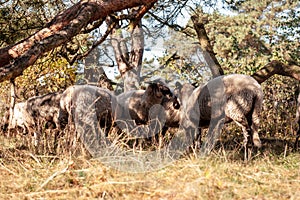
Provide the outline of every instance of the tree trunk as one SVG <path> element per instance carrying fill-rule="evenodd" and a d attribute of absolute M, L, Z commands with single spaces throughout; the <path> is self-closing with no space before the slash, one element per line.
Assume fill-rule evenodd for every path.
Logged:
<path fill-rule="evenodd" d="M 125 91 L 128 91 L 135 88 L 139 88 L 140 82 L 140 76 L 142 65 L 143 56 L 144 48 L 144 35 L 142 27 L 142 24 L 141 19 L 136 25 L 132 31 L 131 36 L 131 50 L 129 63 L 133 66 L 129 68 L 128 69 L 124 75 L 124 87 Z M 131 84 L 135 82 L 136 83 L 135 85 Z"/>
<path fill-rule="evenodd" d="M 134 90 L 139 88 L 140 78 L 140 73 L 142 65 L 142 61 L 144 48 L 144 36 L 141 23 L 141 19 L 133 29 L 131 33 L 131 51 L 129 52 L 126 42 L 125 38 L 124 38 L 120 27 L 115 27 L 111 34 L 111 43 L 114 50 L 115 56 L 118 66 L 119 71 L 123 79 L 124 83 L 124 92 L 127 91 Z"/>
<path fill-rule="evenodd" d="M 86 27 L 88 24 L 105 17 L 110 14 L 127 8 L 137 7 L 138 6 L 152 4 L 158 0 L 121 0 L 107 1 L 91 0 L 87 1 L 83 0 L 76 4 L 57 16 L 42 29 L 31 36 L 13 45 L 0 49 L 0 82 L 19 76 L 26 68 L 35 63 L 35 62 L 42 54 L 51 50 L 70 40 L 71 38 L 80 33 L 83 27 Z"/>
<path fill-rule="evenodd" d="M 8 129 L 10 133 L 10 129 L 15 128 L 12 126 L 12 122 L 14 115 L 14 111 L 16 96 L 15 81 L 14 79 L 10 79 L 10 101 L 9 114 L 9 118 Z"/>
<path fill-rule="evenodd" d="M 94 85 L 96 86 L 111 90 L 113 90 L 112 83 L 108 78 L 103 68 L 99 62 L 100 56 L 101 56 L 98 49 L 96 48 L 92 51 L 91 51 L 86 59 L 84 59 L 84 77 L 83 77 L 85 85 L 86 84 Z"/>
<path fill-rule="evenodd" d="M 197 16 L 192 16 L 191 18 L 193 22 L 194 26 L 195 31 L 196 29 L 197 34 L 201 49 L 203 53 L 204 58 L 208 66 L 211 70 L 213 77 L 218 77 L 216 76 L 224 75 L 224 72 L 216 57 L 215 58 L 215 54 L 211 45 L 204 26 L 204 23 L 199 21 L 199 17 Z"/>
<path fill-rule="evenodd" d="M 296 139 L 294 145 L 294 150 L 297 150 L 298 146 L 298 142 L 300 137 L 300 92 L 298 95 L 297 104 L 296 115 L 296 119 L 295 123 L 296 122 L 298 126 L 297 134 L 296 135 Z"/>
<path fill-rule="evenodd" d="M 275 74 L 281 75 L 283 76 L 287 76 L 300 80 L 300 66 L 293 64 L 283 64 L 282 62 L 275 60 L 274 60 L 265 65 L 265 66 L 252 75 L 253 78 L 255 79 L 260 83 L 261 83 L 267 80 L 267 79 Z"/>

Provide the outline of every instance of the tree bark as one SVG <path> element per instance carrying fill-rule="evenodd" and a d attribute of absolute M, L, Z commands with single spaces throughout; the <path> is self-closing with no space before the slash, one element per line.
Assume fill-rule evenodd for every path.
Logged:
<path fill-rule="evenodd" d="M 130 58 L 129 62 L 132 66 L 125 72 L 124 77 L 124 87 L 125 91 L 128 91 L 134 89 L 138 89 L 140 85 L 140 74 L 142 66 L 143 55 L 144 51 L 144 31 L 143 33 L 141 18 L 140 20 L 133 29 L 131 35 L 131 49 Z M 133 86 L 132 84 L 133 82 L 137 83 Z"/>
<path fill-rule="evenodd" d="M 12 122 L 14 115 L 14 110 L 16 98 L 15 79 L 14 81 L 14 79 L 10 79 L 10 101 L 9 114 L 9 118 L 8 129 L 10 133 L 10 129 L 15 128 L 12 126 Z"/>
<path fill-rule="evenodd" d="M 125 39 L 123 36 L 121 29 L 117 29 L 120 27 L 115 27 L 111 34 L 111 43 L 115 53 L 115 57 L 117 62 L 119 71 L 123 79 L 124 83 L 124 92 L 127 91 L 134 90 L 139 88 L 140 78 L 140 73 L 142 65 L 143 54 L 144 48 L 144 35 L 142 27 L 141 18 L 138 23 L 135 21 L 130 23 L 136 23 L 131 32 L 131 51 L 129 52 Z"/>
<path fill-rule="evenodd" d="M 87 26 L 88 24 L 105 17 L 110 14 L 124 9 L 151 4 L 158 0 L 116 0 L 112 1 L 102 0 L 104 1 L 96 0 L 83 0 L 76 4 L 57 16 L 41 30 L 29 37 L 13 45 L 0 49 L 0 82 L 19 76 L 26 68 L 35 63 L 35 62 L 43 53 L 47 52 L 56 47 L 57 47 L 66 42 L 76 35 L 79 34 L 83 27 Z"/>
<path fill-rule="evenodd" d="M 281 75 L 284 76 L 288 76 L 300 81 L 300 66 L 295 64 L 285 64 L 279 61 L 275 60 L 273 60 L 267 64 L 262 68 L 253 74 L 252 77 L 258 81 L 260 83 L 261 83 L 267 80 L 267 79 L 275 74 Z"/>
<path fill-rule="evenodd" d="M 195 31 L 196 30 L 198 38 L 203 54 L 205 60 L 208 66 L 211 70 L 213 77 L 218 77 L 216 76 L 224 75 L 224 72 L 216 57 L 215 58 L 215 54 L 211 45 L 204 26 L 204 23 L 199 21 L 199 17 L 197 16 L 192 16 L 191 18 L 193 22 L 194 26 Z"/>
<path fill-rule="evenodd" d="M 112 92 L 113 88 L 112 85 L 112 81 L 110 81 L 105 73 L 105 71 L 99 62 L 100 54 L 98 50 L 96 49 L 94 49 L 94 50 L 90 52 L 88 57 L 84 60 L 84 83 L 87 84 L 92 85 L 96 85 L 96 86 L 111 90 Z"/>

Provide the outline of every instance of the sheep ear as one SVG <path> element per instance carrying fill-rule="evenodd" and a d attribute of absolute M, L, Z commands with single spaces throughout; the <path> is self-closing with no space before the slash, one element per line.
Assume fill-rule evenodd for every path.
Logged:
<path fill-rule="evenodd" d="M 176 81 L 175 85 L 176 89 L 181 90 L 183 86 L 180 82 Z"/>
<path fill-rule="evenodd" d="M 173 96 L 173 94 L 170 89 L 166 86 L 158 83 L 159 84 L 157 84 L 159 89 L 162 94 L 166 96 L 167 95 Z"/>

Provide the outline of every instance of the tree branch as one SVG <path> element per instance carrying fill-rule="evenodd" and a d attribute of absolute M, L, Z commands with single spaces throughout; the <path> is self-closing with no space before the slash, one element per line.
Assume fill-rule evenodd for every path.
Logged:
<path fill-rule="evenodd" d="M 150 4 L 155 2 L 158 0 L 118 0 L 110 1 L 88 0 L 83 0 L 68 9 L 55 17 L 55 18 L 42 29 L 31 36 L 11 46 L 0 49 L 0 82 L 19 76 L 26 68 L 35 63 L 35 62 L 43 53 L 47 52 L 56 47 L 57 47 L 66 42 L 79 33 L 85 27 L 90 23 L 105 17 L 110 14 L 125 9 Z"/>
<path fill-rule="evenodd" d="M 281 75 L 284 76 L 288 76 L 296 79 L 300 81 L 300 66 L 295 64 L 283 64 L 282 62 L 275 60 L 273 60 L 267 64 L 262 68 L 252 75 L 252 77 L 258 81 L 260 83 L 261 83 L 267 80 L 267 79 L 275 74 Z"/>
<path fill-rule="evenodd" d="M 211 45 L 205 29 L 204 24 L 207 23 L 207 19 L 203 19 L 202 18 L 203 22 L 200 22 L 198 16 L 192 16 L 191 18 L 194 24 L 194 27 L 197 33 L 199 42 L 201 47 L 204 52 L 204 55 L 205 59 L 209 66 L 212 72 L 214 77 L 221 75 L 225 74 L 224 73 L 221 66 L 217 60 L 215 56 L 215 54 Z M 287 76 L 300 80 L 300 66 L 295 63 L 293 63 L 285 64 L 279 61 L 275 60 L 274 60 L 265 65 L 262 69 L 259 70 L 251 76 L 255 79 L 260 83 L 262 83 L 275 74 L 281 75 L 283 76 Z M 207 62 L 210 61 L 212 62 Z"/>
<path fill-rule="evenodd" d="M 96 21 L 90 26 L 88 26 L 85 28 L 84 29 L 81 33 L 85 34 L 89 33 L 97 28 L 98 28 L 102 25 L 105 20 L 105 18 L 102 18 Z"/>
<path fill-rule="evenodd" d="M 71 64 L 69 65 L 73 65 L 73 63 L 77 60 L 79 60 L 87 56 L 99 45 L 104 42 L 109 35 L 112 31 L 116 24 L 115 22 L 112 22 L 109 26 L 108 28 L 102 37 L 97 42 L 93 44 L 91 48 L 87 51 L 81 54 L 76 55 L 69 63 Z"/>
<path fill-rule="evenodd" d="M 129 31 L 135 30 L 134 29 L 140 22 L 142 18 L 145 14 L 147 12 L 154 6 L 154 2 L 149 4 L 144 5 L 136 12 L 134 17 L 129 26 Z"/>

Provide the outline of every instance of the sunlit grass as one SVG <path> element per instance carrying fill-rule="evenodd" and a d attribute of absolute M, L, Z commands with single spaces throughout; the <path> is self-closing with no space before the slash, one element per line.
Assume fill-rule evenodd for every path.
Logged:
<path fill-rule="evenodd" d="M 184 157 L 171 163 L 163 168 L 145 173 L 131 173 L 118 171 L 111 166 L 105 165 L 96 159 L 87 159 L 82 156 L 77 157 L 66 155 L 52 156 L 36 155 L 27 150 L 18 150 L 15 146 L 13 139 L 1 138 L 0 157 L 0 187 L 1 199 L 85 199 L 97 198 L 110 199 L 300 199 L 300 154 L 289 152 L 285 154 L 272 154 L 271 150 L 261 153 L 247 163 L 232 155 L 240 152 L 218 149 L 211 155 L 207 157 L 200 157 L 193 155 Z"/>

